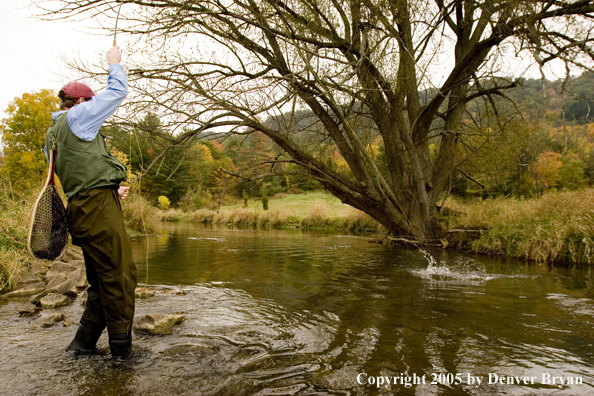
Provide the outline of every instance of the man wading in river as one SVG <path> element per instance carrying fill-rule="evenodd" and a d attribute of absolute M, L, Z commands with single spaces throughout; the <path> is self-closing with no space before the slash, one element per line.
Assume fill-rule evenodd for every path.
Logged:
<path fill-rule="evenodd" d="M 119 187 L 120 182 L 125 181 L 127 176 L 126 167 L 110 154 L 104 139 L 99 130 L 104 121 L 112 115 L 127 95 L 127 77 L 120 64 L 121 54 L 119 47 L 114 46 L 107 53 L 109 72 L 106 90 L 97 95 L 85 84 L 74 82 L 65 85 L 59 93 L 62 111 L 52 114 L 54 122 L 48 131 L 46 139 L 46 150 L 53 147 L 57 150 L 55 169 L 68 200 L 67 212 L 69 229 L 74 244 L 80 246 L 83 251 L 87 277 L 89 283 L 87 303 L 74 339 L 66 349 L 75 353 L 92 353 L 96 351 L 96 344 L 103 330 L 107 327 L 112 357 L 127 358 L 131 353 L 132 340 L 131 335 L 135 301 L 136 271 L 119 201 L 127 196 L 128 187 Z"/>

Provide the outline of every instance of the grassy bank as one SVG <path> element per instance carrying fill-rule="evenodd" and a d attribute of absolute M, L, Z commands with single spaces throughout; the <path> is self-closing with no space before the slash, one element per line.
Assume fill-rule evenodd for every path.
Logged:
<path fill-rule="evenodd" d="M 366 214 L 347 205 L 342 204 L 338 199 L 325 192 L 315 191 L 306 194 L 284 195 L 269 198 L 269 210 L 263 210 L 262 202 L 258 200 L 251 200 L 246 208 L 244 203 L 224 206 L 217 212 L 212 210 L 202 209 L 192 212 L 184 212 L 172 209 L 160 213 L 163 221 L 185 221 L 212 224 L 229 224 L 244 227 L 283 228 L 283 227 L 315 229 L 349 232 L 378 232 L 381 226 Z"/>
<path fill-rule="evenodd" d="M 156 232 L 160 227 L 161 215 L 161 211 L 152 205 L 138 193 L 132 193 L 125 199 L 121 201 L 122 211 L 126 227 L 129 234 L 151 234 Z"/>
<path fill-rule="evenodd" d="M 471 244 L 471 249 L 476 253 L 512 257 L 540 262 L 556 262 L 590 264 L 594 264 L 594 188 L 581 191 L 549 193 L 538 199 L 520 199 L 501 198 L 463 203 L 451 199 L 446 206 L 460 214 L 447 217 L 448 227 L 471 227 L 483 228 L 488 230 Z"/>
<path fill-rule="evenodd" d="M 9 291 L 22 273 L 27 271 L 30 266 L 36 259 L 30 256 L 27 250 L 27 240 L 29 221 L 31 217 L 32 207 L 34 200 L 28 199 L 13 195 L 11 192 L 2 191 L 0 194 L 0 292 L 4 292 Z"/>

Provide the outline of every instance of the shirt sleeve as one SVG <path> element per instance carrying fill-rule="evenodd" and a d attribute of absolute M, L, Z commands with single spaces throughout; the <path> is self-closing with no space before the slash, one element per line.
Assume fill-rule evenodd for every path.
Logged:
<path fill-rule="evenodd" d="M 109 73 L 106 90 L 98 94 L 89 101 L 75 106 L 68 111 L 67 120 L 69 127 L 76 136 L 84 140 L 89 141 L 94 140 L 102 124 L 112 115 L 113 115 L 126 96 L 128 91 L 128 86 L 127 77 L 120 64 L 111 64 L 109 67 Z"/>

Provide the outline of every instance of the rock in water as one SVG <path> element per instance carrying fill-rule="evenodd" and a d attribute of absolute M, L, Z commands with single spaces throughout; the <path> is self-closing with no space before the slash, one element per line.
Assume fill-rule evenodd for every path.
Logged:
<path fill-rule="evenodd" d="M 139 299 L 143 299 L 152 297 L 156 294 L 155 290 L 147 287 L 139 287 L 135 289 L 135 298 Z"/>
<path fill-rule="evenodd" d="M 15 290 L 11 292 L 4 294 L 5 297 L 18 297 L 35 295 L 41 292 L 45 289 L 45 282 L 38 282 L 33 284 L 32 284 L 23 288 Z"/>
<path fill-rule="evenodd" d="M 86 285 L 86 271 L 83 267 L 74 271 L 69 274 L 68 279 L 73 280 L 74 284 L 76 288 L 84 288 Z"/>
<path fill-rule="evenodd" d="M 19 289 L 28 286 L 32 284 L 38 283 L 44 281 L 39 276 L 32 273 L 26 273 L 21 275 L 16 283 L 15 289 Z"/>
<path fill-rule="evenodd" d="M 83 259 L 83 255 L 82 250 L 69 246 L 67 250 L 65 251 L 61 257 L 61 260 L 65 262 L 70 263 L 73 261 L 77 260 L 81 260 Z"/>
<path fill-rule="evenodd" d="M 69 300 L 70 299 L 66 296 L 61 294 L 51 293 L 46 296 L 42 298 L 41 297 L 40 303 L 43 308 L 45 308 L 49 309 L 59 307 L 65 305 Z"/>
<path fill-rule="evenodd" d="M 85 267 L 85 265 L 84 260 L 75 260 L 68 263 L 68 264 L 77 268 L 81 268 L 84 269 Z"/>
<path fill-rule="evenodd" d="M 149 314 L 144 316 L 135 318 L 134 325 L 134 329 L 135 331 L 148 333 L 154 335 L 167 335 L 171 334 L 175 325 L 184 322 L 186 318 L 182 315 Z"/>
<path fill-rule="evenodd" d="M 40 274 L 46 274 L 47 270 L 47 268 L 43 263 L 35 261 L 31 264 L 30 271 L 31 273 L 39 275 Z"/>
<path fill-rule="evenodd" d="M 65 318 L 63 314 L 61 313 L 54 313 L 52 314 L 43 316 L 36 322 L 38 323 L 40 327 L 50 327 L 54 325 L 56 323 L 64 320 Z"/>
<path fill-rule="evenodd" d="M 25 303 L 18 308 L 19 315 L 22 316 L 30 316 L 35 314 L 41 311 L 41 308 L 34 305 L 30 303 Z"/>
<path fill-rule="evenodd" d="M 69 273 L 77 269 L 77 268 L 68 264 L 61 262 L 55 262 L 49 269 L 45 274 L 46 278 L 48 281 L 55 277 L 60 275 L 62 274 L 66 276 L 67 277 Z"/>
<path fill-rule="evenodd" d="M 65 281 L 59 283 L 47 288 L 51 293 L 62 294 L 66 293 L 75 288 L 79 287 L 83 287 L 85 283 L 85 274 L 82 268 L 74 271 L 69 274 Z"/>
<path fill-rule="evenodd" d="M 47 286 L 48 290 L 64 282 L 68 279 L 68 273 L 64 272 L 62 273 L 54 274 L 53 273 L 51 277 L 47 276 L 46 275 L 47 282 L 48 280 Z"/>

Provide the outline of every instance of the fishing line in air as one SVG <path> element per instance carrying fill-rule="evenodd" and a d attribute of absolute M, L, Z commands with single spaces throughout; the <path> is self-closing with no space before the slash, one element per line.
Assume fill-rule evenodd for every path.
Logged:
<path fill-rule="evenodd" d="M 142 228 L 146 237 L 145 265 L 146 271 L 145 280 L 145 284 L 148 284 L 149 264 L 148 260 L 149 256 L 149 240 L 146 225 L 144 213 L 144 205 L 142 197 L 142 177 L 138 177 L 138 191 L 140 199 L 140 212 L 141 218 Z M 118 25 L 122 4 L 121 2 L 118 8 L 115 24 L 114 26 L 113 39 L 113 47 L 117 46 L 117 35 Z M 141 169 L 144 169 L 144 162 L 142 153 L 142 149 L 138 137 L 137 132 L 135 135 L 140 157 L 140 165 Z M 129 159 L 131 162 L 132 156 L 132 132 L 130 132 L 129 147 Z"/>

